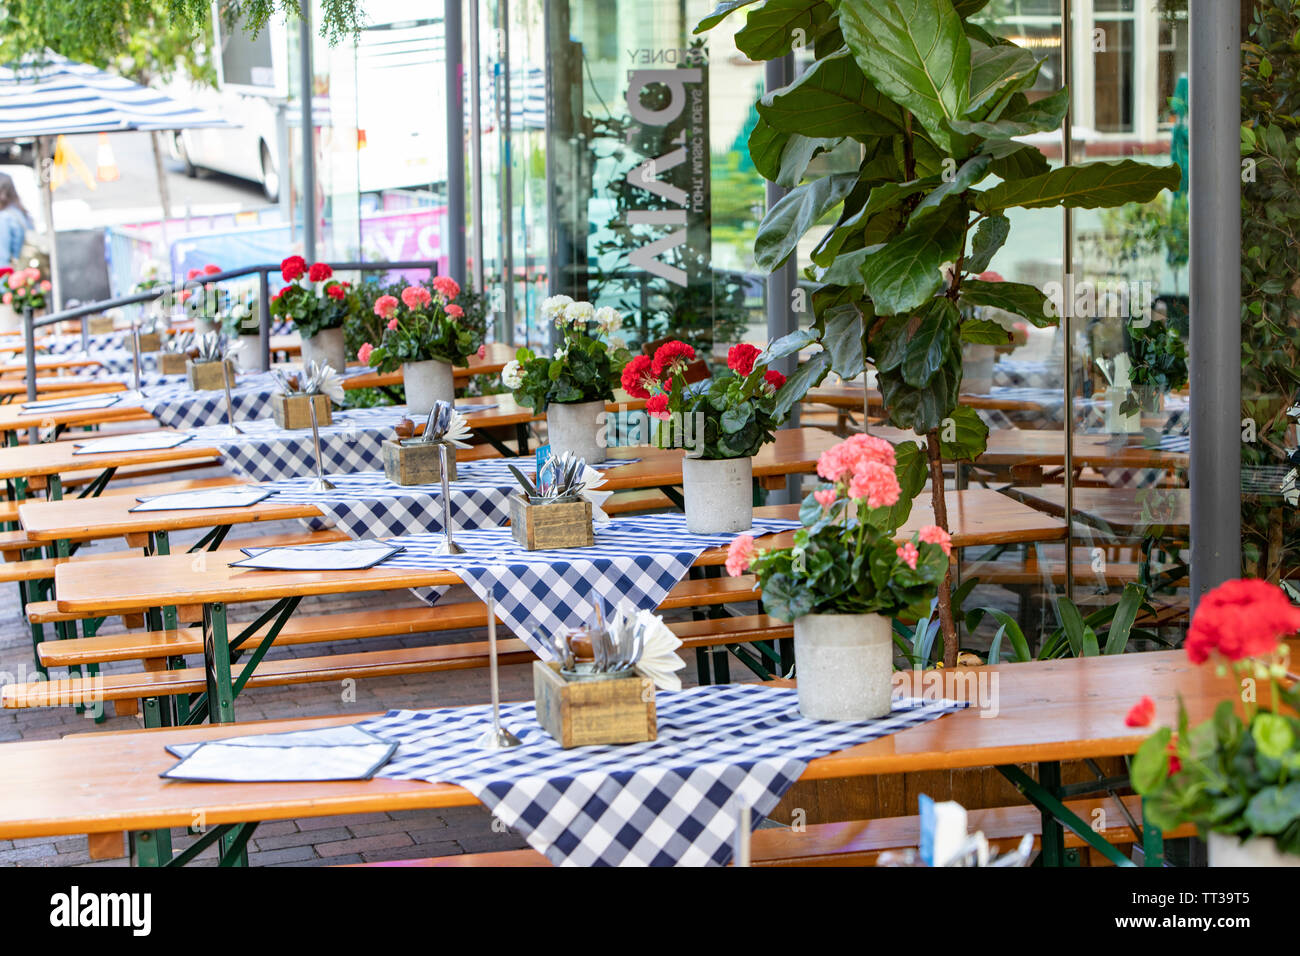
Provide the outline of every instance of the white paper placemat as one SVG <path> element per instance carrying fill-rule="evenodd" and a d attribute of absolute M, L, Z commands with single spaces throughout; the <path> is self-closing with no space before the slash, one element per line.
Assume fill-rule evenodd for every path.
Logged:
<path fill-rule="evenodd" d="M 163 432 L 146 432 L 116 436 L 75 443 L 74 455 L 102 453 L 170 449 L 191 440 L 191 435 L 175 432 Z"/>
<path fill-rule="evenodd" d="M 22 404 L 24 411 L 32 412 L 47 411 L 61 411 L 106 408 L 116 404 L 121 401 L 121 394 L 110 394 L 80 398 L 52 399 Z"/>
<path fill-rule="evenodd" d="M 397 746 L 353 725 L 243 737 L 192 744 L 173 745 L 165 748 L 181 761 L 161 774 L 163 778 L 201 782 L 260 782 L 344 780 L 367 779 L 389 759 Z"/>
<path fill-rule="evenodd" d="M 321 545 L 259 549 L 243 548 L 246 558 L 232 563 L 228 566 L 266 570 L 362 570 L 375 566 L 403 550 L 402 547 L 375 541 L 351 541 Z"/>
<path fill-rule="evenodd" d="M 256 487 L 233 487 L 200 491 L 182 492 L 137 499 L 140 503 L 130 509 L 131 512 L 152 512 L 156 511 L 237 508 L 251 506 L 271 496 L 275 492 Z"/>

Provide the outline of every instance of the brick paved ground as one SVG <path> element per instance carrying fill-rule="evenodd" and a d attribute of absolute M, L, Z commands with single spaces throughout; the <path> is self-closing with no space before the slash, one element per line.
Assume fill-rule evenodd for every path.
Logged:
<path fill-rule="evenodd" d="M 526 845 L 515 833 L 493 831 L 491 815 L 478 807 L 433 811 L 410 811 L 273 822 L 260 825 L 249 848 L 250 865 L 332 865 L 518 848 Z M 355 701 L 346 700 L 338 683 L 247 690 L 235 701 L 239 720 L 299 717 L 341 713 L 361 715 L 390 708 L 412 708 L 488 702 L 486 669 L 358 681 L 355 686 Z M 99 726 L 68 708 L 0 712 L 0 742 L 55 738 L 72 733 L 141 727 L 139 718 L 111 716 Z M 0 841 L 0 866 L 122 866 L 126 860 L 90 862 L 84 836 Z M 20 613 L 15 585 L 0 588 L 0 683 L 32 673 L 32 650 L 28 628 Z M 438 635 L 346 642 L 272 651 L 271 657 L 293 653 L 304 656 L 486 638 L 483 631 L 460 631 Z M 304 600 L 297 614 L 314 615 L 366 606 L 391 607 L 417 603 L 407 592 Z M 527 665 L 502 668 L 503 699 L 532 698 L 531 675 Z M 263 526 L 233 530 L 231 538 L 293 529 L 288 523 L 282 528 Z M 251 619 L 267 605 L 249 605 L 231 613 L 240 619 Z M 105 673 L 134 670 L 128 663 L 105 667 Z M 693 654 L 689 657 L 685 681 L 694 683 Z M 102 634 L 120 629 L 120 619 L 105 625 Z M 198 862 L 214 863 L 215 850 Z M 100 543 L 97 551 L 125 545 Z"/>

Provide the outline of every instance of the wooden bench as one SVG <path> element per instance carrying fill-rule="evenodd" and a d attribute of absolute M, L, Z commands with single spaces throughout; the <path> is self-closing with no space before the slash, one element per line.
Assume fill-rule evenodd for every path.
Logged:
<path fill-rule="evenodd" d="M 920 816 L 908 816 L 811 825 L 800 831 L 782 827 L 754 830 L 751 839 L 751 864 L 757 867 L 874 866 L 883 852 L 918 847 L 920 836 Z M 1042 812 L 1030 805 L 972 810 L 967 817 L 970 831 L 982 830 L 992 846 L 1003 852 L 1015 847 L 1024 834 L 1033 834 L 1038 847 L 1041 833 Z M 498 866 L 546 867 L 552 865 L 539 851 L 524 849 L 349 865 L 356 867 L 475 867 Z M 1096 810 L 1104 811 L 1104 825 L 1095 830 L 1114 846 L 1138 845 L 1141 840 L 1111 796 L 1065 801 L 1065 806 L 1085 821 L 1093 821 Z M 1140 796 L 1120 797 L 1138 825 L 1142 820 Z M 1195 836 L 1195 826 L 1186 824 L 1164 834 L 1165 840 Z M 1088 845 L 1069 829 L 1065 833 L 1065 849 L 1085 849 Z"/>
<path fill-rule="evenodd" d="M 45 667 L 78 667 L 127 660 L 145 661 L 145 672 L 79 677 L 7 685 L 0 689 L 0 708 L 11 709 L 51 706 L 79 706 L 90 700 L 126 701 L 203 692 L 207 687 L 203 667 L 164 670 L 167 659 L 203 652 L 202 629 L 192 627 L 41 642 L 37 651 Z M 261 661 L 246 687 L 277 686 L 367 677 L 434 672 L 485 666 L 489 660 L 487 642 L 464 643 Z M 477 600 L 420 607 L 291 618 L 277 636 L 272 646 L 292 646 L 483 627 L 487 625 L 486 606 Z M 669 625 L 687 648 L 705 648 L 792 638 L 792 627 L 760 614 L 675 622 Z M 756 580 L 751 576 L 732 578 L 689 579 L 678 583 L 660 605 L 661 610 L 703 607 L 757 600 Z M 28 617 L 42 624 L 79 618 L 58 610 L 53 601 L 30 604 Z M 536 657 L 521 640 L 499 641 L 501 663 L 524 663 Z M 262 632 L 248 642 L 254 647 Z"/>

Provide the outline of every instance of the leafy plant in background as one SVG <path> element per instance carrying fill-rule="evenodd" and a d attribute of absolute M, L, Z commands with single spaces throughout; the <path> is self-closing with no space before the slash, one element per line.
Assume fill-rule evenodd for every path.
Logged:
<path fill-rule="evenodd" d="M 482 352 L 483 342 L 478 330 L 462 323 L 465 309 L 456 301 L 461 291 L 459 284 L 449 277 L 437 276 L 432 280 L 433 290 L 419 285 L 404 287 L 398 296 L 382 296 L 375 302 L 374 311 L 385 323 L 382 337 L 377 345 L 365 341 L 358 350 L 357 359 L 384 373 L 395 371 L 405 364 L 432 360 L 467 367 L 469 356 Z"/>
<path fill-rule="evenodd" d="M 999 609 L 984 606 L 965 613 L 965 623 L 968 630 L 974 630 L 987 615 L 999 625 L 990 644 L 987 662 L 1047 660 L 1065 657 L 1083 657 L 1124 653 L 1134 638 L 1159 641 L 1158 636 L 1152 632 L 1133 628 L 1138 614 L 1147 605 L 1145 588 L 1129 583 L 1124 588 L 1119 600 L 1085 616 L 1073 602 L 1066 598 L 1057 599 L 1055 608 L 1059 626 L 1044 640 L 1037 653 L 1033 652 L 1027 639 L 1015 618 Z"/>
<path fill-rule="evenodd" d="M 1287 408 L 1300 399 L 1300 120 L 1294 107 L 1300 96 L 1300 0 L 1257 0 L 1242 51 L 1242 155 L 1247 164 L 1242 185 L 1242 418 L 1254 422 L 1255 440 L 1241 442 L 1243 472 L 1266 468 L 1281 474 L 1287 461 L 1287 448 L 1298 444 L 1288 434 Z M 1247 495 L 1242 498 L 1243 556 L 1246 574 L 1278 582 L 1285 571 L 1296 566 L 1300 545 L 1300 510 L 1285 507 L 1278 496 Z"/>
<path fill-rule="evenodd" d="M 813 50 L 813 62 L 791 85 L 763 95 L 748 146 L 758 171 L 791 192 L 768 211 L 755 239 L 755 260 L 763 271 L 781 267 L 818 219 L 839 212 L 812 253 L 806 275 L 819 284 L 812 297 L 813 325 L 769 345 L 769 358 L 814 349 L 778 395 L 778 413 L 789 409 L 830 372 L 852 380 L 873 362 L 891 423 L 924 435 L 936 523 L 947 527 L 942 460 L 971 459 L 983 452 L 988 430 L 972 409 L 959 405 L 962 342 L 1004 344 L 1008 332 L 964 306 L 989 306 L 1013 313 L 1040 327 L 1055 324 L 1054 309 L 1040 290 L 1028 284 L 977 280 L 1010 234 L 1009 208 L 1108 207 L 1153 199 L 1162 189 L 1178 187 L 1181 171 L 1128 160 L 1051 169 L 1042 153 L 1013 137 L 1058 130 L 1068 106 L 1067 89 L 1031 101 L 1042 60 L 1032 52 L 991 34 L 970 20 L 988 0 L 723 0 L 695 29 L 703 33 L 737 10 L 746 11 L 746 23 L 735 35 L 736 46 L 753 61 L 785 57 L 800 40 Z M 811 159 L 849 139 L 858 145 L 862 161 L 854 172 L 808 176 Z M 937 597 L 947 666 L 955 663 L 958 649 L 947 577 Z M 997 184 L 976 189 L 992 176 Z"/>
<path fill-rule="evenodd" d="M 501 381 L 514 392 L 516 400 L 540 413 L 551 403 L 569 404 L 613 400 L 613 387 L 619 383 L 622 370 L 631 357 L 625 348 L 613 346 L 607 340 L 623 319 L 614 308 L 607 306 L 596 309 L 588 302 L 575 302 L 567 295 L 548 297 L 542 304 L 541 315 L 553 321 L 560 334 L 560 341 L 552 357 L 539 356 L 527 347 L 518 349 L 515 358 L 502 369 Z"/>
<path fill-rule="evenodd" d="M 1126 414 L 1148 406 L 1153 398 L 1183 387 L 1188 382 L 1187 352 L 1183 337 L 1172 322 L 1154 320 L 1143 327 L 1133 323 L 1128 326 L 1128 353 L 1131 359 L 1130 380 L 1131 390 L 1119 409 Z"/>

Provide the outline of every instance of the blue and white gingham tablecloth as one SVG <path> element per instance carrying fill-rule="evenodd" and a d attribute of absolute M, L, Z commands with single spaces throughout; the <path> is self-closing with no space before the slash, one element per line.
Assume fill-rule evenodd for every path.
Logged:
<path fill-rule="evenodd" d="M 503 705 L 502 722 L 523 744 L 507 751 L 484 751 L 474 742 L 490 724 L 490 707 L 450 708 L 428 711 L 395 711 L 357 726 L 398 744 L 398 750 L 377 775 L 463 785 L 503 823 L 521 832 L 530 844 L 557 865 L 723 865 L 731 858 L 740 805 L 750 806 L 754 822 L 766 816 L 812 759 L 932 720 L 968 706 L 951 700 L 898 699 L 887 717 L 865 722 L 818 722 L 799 716 L 794 689 L 741 684 L 706 686 L 656 694 L 658 740 L 638 744 L 562 749 L 537 723 L 533 703 Z"/>

